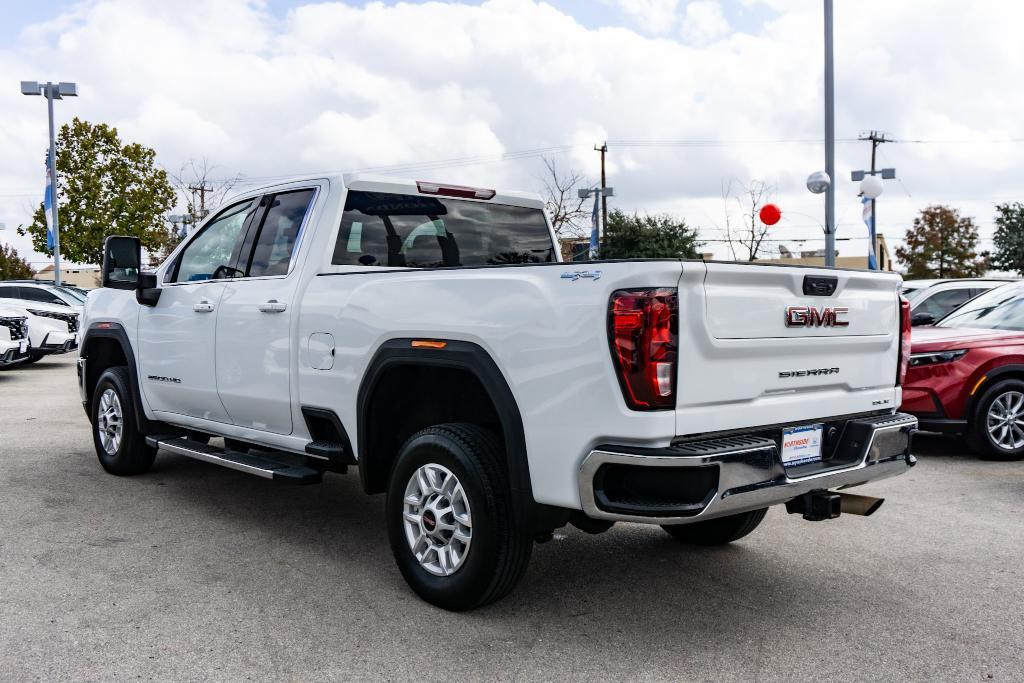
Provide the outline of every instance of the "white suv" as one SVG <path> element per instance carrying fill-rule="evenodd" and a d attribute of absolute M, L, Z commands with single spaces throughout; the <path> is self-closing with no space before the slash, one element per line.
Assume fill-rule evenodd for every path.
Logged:
<path fill-rule="evenodd" d="M 0 307 L 0 369 L 5 368 L 26 361 L 29 357 L 29 349 L 27 317 L 14 309 Z"/>
<path fill-rule="evenodd" d="M 8 299 L 20 302 L 25 305 L 37 303 L 44 303 L 49 305 L 69 307 L 81 314 L 85 301 L 85 296 L 76 288 L 60 286 L 44 281 L 22 280 L 0 281 L 0 299 Z"/>

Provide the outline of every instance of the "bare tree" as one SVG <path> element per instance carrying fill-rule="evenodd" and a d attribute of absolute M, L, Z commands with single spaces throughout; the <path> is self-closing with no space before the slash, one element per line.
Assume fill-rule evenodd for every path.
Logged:
<path fill-rule="evenodd" d="M 240 181 L 240 176 L 217 178 L 213 173 L 217 167 L 209 165 L 207 158 L 201 160 L 191 159 L 183 164 L 178 172 L 170 174 L 172 183 L 184 202 L 187 216 L 192 225 L 199 223 L 211 209 L 222 203 L 226 196 Z"/>
<path fill-rule="evenodd" d="M 578 197 L 578 190 L 590 187 L 586 177 L 581 173 L 573 169 L 561 173 L 554 159 L 544 158 L 543 161 L 547 171 L 543 179 L 543 192 L 545 200 L 545 207 L 550 217 L 554 231 L 559 238 L 582 237 L 590 232 L 591 213 L 585 206 L 587 200 Z"/>
<path fill-rule="evenodd" d="M 776 193 L 776 187 L 761 180 L 751 180 L 747 185 L 734 178 L 722 184 L 722 196 L 725 220 L 724 226 L 719 226 L 733 260 L 755 261 L 768 254 L 768 246 L 764 243 L 770 227 L 761 222 L 758 215 L 760 207 Z"/>

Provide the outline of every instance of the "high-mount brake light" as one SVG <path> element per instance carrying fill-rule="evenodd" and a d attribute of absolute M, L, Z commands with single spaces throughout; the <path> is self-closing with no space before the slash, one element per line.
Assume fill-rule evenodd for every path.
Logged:
<path fill-rule="evenodd" d="M 609 342 L 623 394 L 628 406 L 635 410 L 660 410 L 674 408 L 675 403 L 678 327 L 678 292 L 673 288 L 619 290 L 613 293 L 609 304 Z"/>
<path fill-rule="evenodd" d="M 461 198 L 489 200 L 496 196 L 496 191 L 492 189 L 476 188 L 464 186 L 450 185 L 446 185 L 422 181 L 418 181 L 417 186 L 418 190 L 421 194 L 425 194 L 445 196 Z"/>
<path fill-rule="evenodd" d="M 910 362 L 911 348 L 911 318 L 910 301 L 905 297 L 899 296 L 900 314 L 900 332 L 899 361 L 896 385 L 901 387 L 905 381 Z"/>

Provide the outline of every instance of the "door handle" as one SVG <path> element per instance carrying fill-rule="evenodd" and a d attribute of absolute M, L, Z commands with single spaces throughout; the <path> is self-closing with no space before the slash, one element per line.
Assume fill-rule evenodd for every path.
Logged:
<path fill-rule="evenodd" d="M 213 312 L 215 308 L 214 304 L 206 300 L 203 300 L 193 305 L 193 309 L 197 312 L 204 313 Z"/>
<path fill-rule="evenodd" d="M 277 313 L 284 312 L 288 306 L 284 303 L 281 303 L 274 299 L 268 301 L 259 305 L 259 311 L 266 313 Z"/>

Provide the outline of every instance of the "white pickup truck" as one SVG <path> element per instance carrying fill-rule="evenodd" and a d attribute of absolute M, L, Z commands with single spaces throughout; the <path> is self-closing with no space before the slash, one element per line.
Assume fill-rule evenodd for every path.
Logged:
<path fill-rule="evenodd" d="M 366 493 L 386 493 L 387 527 L 397 566 L 417 595 L 449 610 L 469 609 L 498 599 L 515 587 L 535 546 L 567 522 L 594 534 L 619 521 L 658 524 L 680 541 L 707 545 L 731 542 L 755 529 L 769 506 L 780 504 L 812 521 L 875 510 L 880 500 L 835 491 L 904 472 L 916 462 L 909 449 L 917 420 L 896 412 L 909 352 L 909 309 L 900 303 L 898 274 L 670 259 L 563 263 L 539 196 L 368 176 L 331 176 L 300 179 L 246 193 L 212 215 L 152 273 L 141 273 L 139 241 L 115 236 L 105 244 L 104 287 L 87 298 L 79 365 L 81 393 L 101 465 L 115 475 L 139 474 L 150 468 L 159 449 L 271 479 L 308 484 L 355 466 Z"/>

